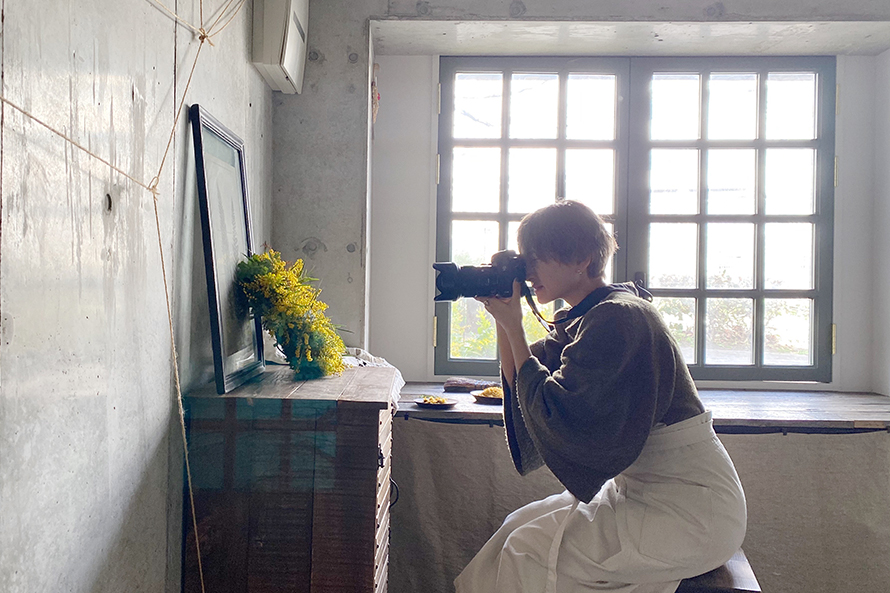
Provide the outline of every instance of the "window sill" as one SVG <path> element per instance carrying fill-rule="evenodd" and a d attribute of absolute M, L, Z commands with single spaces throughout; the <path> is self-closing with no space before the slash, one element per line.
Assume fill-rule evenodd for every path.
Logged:
<path fill-rule="evenodd" d="M 835 433 L 839 434 L 890 430 L 890 397 L 872 393 L 850 393 L 823 391 L 769 391 L 710 389 L 700 389 L 699 393 L 707 408 L 713 413 L 715 431 L 719 433 Z M 478 404 L 469 393 L 445 393 L 442 383 L 427 383 L 409 382 L 403 387 L 396 416 L 401 418 L 463 424 L 503 425 L 502 408 L 497 405 Z M 443 395 L 458 401 L 454 407 L 447 409 L 433 409 L 421 408 L 414 403 L 414 399 L 425 395 Z"/>

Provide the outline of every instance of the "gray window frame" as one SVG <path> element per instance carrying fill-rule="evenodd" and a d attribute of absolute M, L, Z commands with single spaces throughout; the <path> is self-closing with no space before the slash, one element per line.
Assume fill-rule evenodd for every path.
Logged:
<path fill-rule="evenodd" d="M 557 147 L 557 199 L 564 195 L 564 152 L 566 148 L 611 145 L 616 151 L 615 210 L 611 218 L 620 247 L 613 263 L 613 281 L 634 280 L 644 284 L 647 272 L 648 222 L 665 217 L 648 215 L 646 174 L 633 175 L 632 171 L 647 171 L 649 146 L 647 123 L 649 119 L 648 80 L 653 72 L 770 71 L 813 71 L 817 73 L 817 140 L 779 143 L 765 141 L 761 132 L 756 140 L 746 144 L 758 149 L 758 171 L 762 170 L 764 149 L 768 146 L 813 146 L 817 150 L 815 211 L 809 216 L 784 217 L 763 215 L 762 176 L 758 175 L 758 213 L 749 217 L 707 215 L 701 206 L 697 215 L 668 217 L 674 221 L 687 220 L 699 223 L 698 288 L 686 290 L 651 290 L 655 296 L 694 297 L 699 304 L 706 297 L 723 296 L 754 298 L 754 365 L 704 365 L 704 307 L 696 306 L 696 362 L 688 365 L 695 380 L 738 381 L 800 381 L 831 382 L 832 335 L 832 297 L 835 109 L 836 95 L 836 59 L 832 57 L 671 57 L 667 58 L 549 57 L 440 57 L 440 99 L 437 184 L 436 261 L 451 260 L 451 222 L 458 219 L 493 220 L 500 222 L 499 249 L 506 248 L 508 222 L 521 220 L 522 214 L 508 214 L 506 184 L 508 149 L 514 146 Z M 806 291 L 774 291 L 762 289 L 763 223 L 791 218 L 815 223 L 814 289 Z M 756 264 L 755 289 L 724 291 L 704 288 L 704 221 L 743 218 L 756 224 L 755 260 Z M 567 73 L 582 71 L 618 74 L 617 133 L 614 142 L 581 141 L 565 139 L 565 93 Z M 780 296 L 813 298 L 813 366 L 784 366 L 762 365 L 763 333 L 761 325 L 764 297 Z M 504 75 L 501 139 L 455 141 L 450 135 L 453 128 L 453 78 L 457 72 L 502 71 Z M 521 140 L 508 138 L 510 76 L 511 72 L 559 72 L 560 82 L 558 133 L 556 140 Z M 451 154 L 454 146 L 498 146 L 502 149 L 500 210 L 496 213 L 451 213 Z M 435 304 L 434 372 L 438 375 L 496 376 L 500 372 L 497 360 L 453 359 L 449 356 L 450 302 Z M 701 138 L 681 145 L 706 148 L 710 142 Z M 760 106 L 765 95 L 765 76 L 760 77 Z M 707 85 L 703 84 L 701 102 L 705 105 Z M 758 120 L 762 133 L 763 117 L 758 107 Z M 698 198 L 704 201 L 703 177 Z M 701 108 L 703 131 L 707 113 Z M 700 175 L 706 175 L 706 169 L 700 166 Z"/>

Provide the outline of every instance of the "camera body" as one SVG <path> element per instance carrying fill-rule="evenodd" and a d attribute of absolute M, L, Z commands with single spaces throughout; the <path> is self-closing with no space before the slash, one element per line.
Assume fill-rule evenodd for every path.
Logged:
<path fill-rule="evenodd" d="M 511 249 L 495 253 L 491 259 L 491 263 L 478 266 L 459 266 L 452 262 L 435 262 L 432 267 L 438 272 L 435 282 L 438 293 L 434 298 L 435 301 L 453 301 L 463 297 L 498 297 L 505 298 L 511 296 L 514 280 L 525 281 L 526 273 L 525 260 Z"/>

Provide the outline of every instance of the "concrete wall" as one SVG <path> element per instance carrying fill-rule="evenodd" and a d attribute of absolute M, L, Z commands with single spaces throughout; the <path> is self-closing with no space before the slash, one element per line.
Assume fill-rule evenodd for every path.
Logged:
<path fill-rule="evenodd" d="M 151 194 L 4 106 L 0 146 L 0 420 L 0 592 L 40 591 L 105 592 L 178 590 L 181 477 L 178 465 L 181 453 L 171 378 L 171 348 Z M 146 184 L 158 171 L 198 43 L 191 33 L 146 1 L 5 0 L 2 4 L 2 94 Z M 200 102 L 246 141 L 256 236 L 265 241 L 269 230 L 271 94 L 247 60 L 251 3 L 202 54 L 187 102 Z M 208 378 L 206 361 L 192 344 L 208 344 L 206 292 L 201 275 L 193 284 L 191 270 L 196 226 L 194 192 L 186 177 L 191 158 L 186 117 L 177 125 L 177 136 L 160 179 L 158 206 L 167 273 L 175 303 L 185 387 Z M 185 19 L 197 23 L 197 3 L 179 3 Z"/>
<path fill-rule="evenodd" d="M 439 18 L 457 20 L 492 20 L 516 18 L 535 19 L 555 19 L 619 21 L 626 20 L 681 21 L 724 20 L 728 21 L 799 20 L 889 20 L 890 8 L 883 0 L 790 0 L 782 3 L 769 0 L 741 0 L 733 2 L 697 2 L 693 0 L 672 0 L 656 3 L 646 0 L 604 0 L 596 2 L 581 0 L 550 0 L 546 2 L 490 0 L 390 0 L 387 4 L 387 16 L 410 18 Z"/>
<path fill-rule="evenodd" d="M 321 297 L 330 307 L 328 313 L 333 322 L 347 331 L 340 333 L 347 346 L 367 347 L 367 300 L 369 197 L 369 162 L 371 51 L 367 16 L 380 13 L 386 2 L 366 0 L 345 2 L 339 1 L 311 2 L 308 34 L 309 55 L 301 95 L 288 96 L 276 93 L 274 97 L 273 186 L 273 223 L 271 245 L 289 261 L 302 257 L 309 275 L 320 279 Z"/>

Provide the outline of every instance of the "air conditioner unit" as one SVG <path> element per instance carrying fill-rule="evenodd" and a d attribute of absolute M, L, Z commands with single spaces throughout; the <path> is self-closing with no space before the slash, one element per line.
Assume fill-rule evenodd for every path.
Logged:
<path fill-rule="evenodd" d="M 254 0 L 252 61 L 271 88 L 288 94 L 301 93 L 306 56 L 309 6 L 309 0 Z"/>

